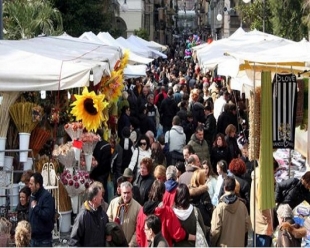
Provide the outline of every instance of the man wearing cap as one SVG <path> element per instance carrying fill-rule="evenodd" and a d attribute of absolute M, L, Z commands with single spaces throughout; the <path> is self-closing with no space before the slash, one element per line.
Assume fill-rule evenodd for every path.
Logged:
<path fill-rule="evenodd" d="M 127 241 L 130 247 L 137 246 L 136 241 L 136 235 L 135 233 L 137 217 L 141 207 L 137 201 L 133 199 L 132 195 L 132 184 L 127 181 L 122 183 L 120 187 L 121 189 L 121 196 L 118 197 L 112 200 L 107 211 L 107 214 L 110 222 L 116 222 L 120 224 L 124 232 Z"/>
<path fill-rule="evenodd" d="M 139 188 L 135 185 L 133 185 L 133 178 L 134 179 L 132 170 L 130 168 L 126 168 L 124 171 L 123 175 L 122 176 L 123 180 L 126 181 L 130 182 L 133 186 L 132 189 L 133 194 L 133 198 L 139 203 L 141 202 L 141 197 Z"/>
<path fill-rule="evenodd" d="M 167 181 L 165 183 L 165 192 L 163 198 L 163 203 L 164 205 L 172 207 L 174 204 L 174 200 L 176 192 L 176 189 L 178 185 L 177 178 L 177 170 L 175 166 L 173 165 L 171 165 L 167 167 L 166 173 L 166 177 Z"/>

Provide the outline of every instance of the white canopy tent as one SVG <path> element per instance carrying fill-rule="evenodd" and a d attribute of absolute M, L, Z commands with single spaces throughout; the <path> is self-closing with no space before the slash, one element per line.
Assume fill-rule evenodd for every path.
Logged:
<path fill-rule="evenodd" d="M 153 58 L 152 53 L 151 51 L 147 50 L 144 49 L 131 43 L 124 38 L 122 37 L 120 37 L 116 39 L 116 40 L 121 46 L 126 48 L 141 56 L 148 58 Z"/>
<path fill-rule="evenodd" d="M 239 32 L 234 34 L 228 38 L 214 41 L 210 44 L 206 44 L 203 48 L 197 50 L 196 53 L 199 64 L 201 68 L 214 69 L 216 65 L 219 65 L 220 63 L 229 59 L 226 54 L 234 51 L 242 51 L 246 50 L 250 52 L 259 52 L 266 49 L 270 48 L 274 48 L 278 46 L 282 46 L 294 42 L 279 37 L 267 34 L 255 30 L 250 32 L 246 33 Z M 222 75 L 227 75 L 226 73 Z M 234 76 L 233 74 L 229 76 Z"/>
<path fill-rule="evenodd" d="M 161 52 L 166 50 L 167 48 L 167 47 L 160 44 L 154 41 L 147 41 L 143 39 L 138 36 L 134 35 L 132 35 L 128 38 L 133 37 L 131 38 L 136 40 L 136 41 L 142 45 L 152 49 L 154 49 Z"/>
<path fill-rule="evenodd" d="M 167 50 L 167 46 L 162 45 L 154 41 L 150 41 L 148 42 L 152 45 L 149 47 L 151 47 L 155 46 L 153 47 L 158 48 L 158 50 L 162 52 Z"/>
<path fill-rule="evenodd" d="M 156 50 L 152 48 L 147 46 L 145 42 L 147 42 L 146 41 L 140 38 L 133 35 L 132 35 L 126 40 L 128 41 L 133 44 L 133 45 L 138 46 L 144 49 L 150 51 L 154 59 L 155 58 L 159 58 L 157 57 L 167 58 L 167 55 L 163 54 L 163 53 Z"/>
<path fill-rule="evenodd" d="M 123 56 L 120 48 L 103 45 L 93 43 L 85 42 L 77 38 L 75 40 L 70 37 L 62 36 L 60 37 L 43 37 L 17 41 L 5 40 L 0 40 L 0 91 L 62 90 L 77 87 L 82 87 L 88 85 L 90 72 L 92 69 L 94 74 L 94 83 L 97 84 L 103 75 L 109 75 L 117 61 Z"/>
<path fill-rule="evenodd" d="M 134 78 L 146 76 L 146 72 L 147 66 L 145 65 L 127 65 L 127 66 L 124 70 L 125 79 L 126 78 Z"/>
<path fill-rule="evenodd" d="M 153 60 L 152 58 L 144 57 L 137 54 L 129 48 L 127 47 L 125 47 L 116 40 L 107 32 L 100 32 L 96 37 L 96 35 L 92 33 L 96 38 L 93 39 L 97 40 L 97 39 L 105 44 L 113 46 L 114 45 L 121 47 L 123 51 L 128 50 L 130 51 L 129 58 L 129 63 L 132 64 L 148 64 L 152 62 Z"/>

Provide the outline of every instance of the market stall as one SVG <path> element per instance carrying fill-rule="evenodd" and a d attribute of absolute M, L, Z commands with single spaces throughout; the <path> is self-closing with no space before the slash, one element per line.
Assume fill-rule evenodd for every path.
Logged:
<path fill-rule="evenodd" d="M 92 155 L 96 143 L 102 139 L 107 139 L 108 131 L 109 109 L 112 104 L 116 102 L 121 94 L 123 87 L 124 70 L 128 62 L 129 54 L 117 47 L 94 43 L 76 38 L 63 36 L 59 37 L 41 37 L 27 40 L 13 41 L 0 41 L 0 94 L 1 98 L 0 107 L 0 168 L 1 206 L 8 216 L 14 211 L 19 198 L 18 191 L 20 177 L 28 168 L 42 173 L 44 187 L 54 195 L 59 216 L 58 222 L 61 231 L 68 232 L 71 226 L 71 211 L 77 213 L 81 203 L 82 195 L 85 190 L 93 180 L 89 176 L 91 169 L 96 166 L 97 162 Z M 104 128 L 104 135 L 99 137 L 95 132 L 100 128 Z M 56 222 L 54 237 L 60 237 Z M 9 193 L 16 188 L 17 194 Z"/>

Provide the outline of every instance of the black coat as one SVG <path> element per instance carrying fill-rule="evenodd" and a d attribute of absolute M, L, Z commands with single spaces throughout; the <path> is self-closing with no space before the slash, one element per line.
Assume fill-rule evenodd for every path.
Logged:
<path fill-rule="evenodd" d="M 224 111 L 224 112 L 221 113 L 218 118 L 217 123 L 217 133 L 221 133 L 225 135 L 225 131 L 227 126 L 230 124 L 232 124 L 231 117 L 229 113 Z"/>
<path fill-rule="evenodd" d="M 42 187 L 31 197 L 29 206 L 29 221 L 31 225 L 32 229 L 32 236 L 31 234 L 32 239 L 43 240 L 52 239 L 52 230 L 54 229 L 55 213 L 55 201 L 52 195 Z M 31 206 L 31 202 L 35 200 L 37 203 L 33 209 Z"/>
<path fill-rule="evenodd" d="M 225 138 L 230 154 L 230 159 L 232 159 L 228 161 L 227 160 L 227 164 L 229 164 L 231 160 L 240 156 L 241 158 L 242 154 L 239 148 L 236 138 L 232 137 L 230 137 L 226 135 Z"/>
<path fill-rule="evenodd" d="M 162 101 L 162 102 L 159 110 L 161 118 L 160 117 L 161 123 L 162 125 L 166 127 L 172 127 L 172 120 L 173 118 L 176 114 L 178 110 L 177 104 L 173 97 L 169 97 L 169 96 Z"/>
<path fill-rule="evenodd" d="M 140 191 L 141 201 L 139 202 L 142 207 L 144 204 L 148 199 L 148 195 L 152 185 L 155 179 L 154 178 L 151 174 L 150 174 L 146 176 L 141 176 L 140 173 L 137 177 L 137 178 L 134 183 L 134 185 L 138 187 Z"/>
<path fill-rule="evenodd" d="M 304 187 L 299 179 L 295 178 L 291 178 L 276 184 L 275 195 L 275 199 L 276 203 L 283 204 L 289 204 L 292 209 L 293 209 L 298 205 L 305 200 L 309 203 L 310 203 L 310 194 L 309 190 Z"/>
<path fill-rule="evenodd" d="M 69 246 L 78 247 L 106 247 L 106 235 L 105 233 L 106 229 L 106 225 L 108 222 L 108 216 L 100 205 L 96 211 L 95 211 L 90 208 L 87 203 L 84 203 L 78 215 L 75 220 L 71 233 L 70 237 Z"/>
<path fill-rule="evenodd" d="M 211 156 L 210 154 L 211 164 L 214 172 L 218 171 L 217 170 L 216 168 L 217 166 L 217 162 L 219 162 L 221 160 L 225 160 L 227 163 L 228 164 L 231 159 L 230 153 L 228 147 L 223 147 L 213 146 L 211 150 Z"/>
<path fill-rule="evenodd" d="M 92 170 L 90 174 L 90 178 L 97 181 L 101 181 L 100 178 L 102 175 L 111 173 L 110 172 L 111 166 L 111 157 L 112 157 L 110 144 L 107 141 L 103 140 L 96 144 L 93 154 L 98 163 L 98 165 Z"/>
<path fill-rule="evenodd" d="M 216 124 L 216 120 L 213 114 L 209 114 L 209 115 L 205 117 L 204 126 L 204 138 L 207 142 L 209 146 L 210 147 L 211 147 L 213 143 L 217 132 L 216 129 L 217 128 Z"/>

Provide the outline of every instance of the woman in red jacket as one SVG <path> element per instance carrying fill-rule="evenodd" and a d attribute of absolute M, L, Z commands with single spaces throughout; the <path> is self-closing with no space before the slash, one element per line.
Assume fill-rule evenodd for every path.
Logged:
<path fill-rule="evenodd" d="M 165 190 L 165 186 L 163 182 L 156 180 L 153 184 L 149 194 L 149 199 L 140 210 L 140 211 L 137 217 L 136 236 L 137 242 L 139 247 L 147 247 L 148 245 L 147 239 L 144 230 L 144 225 L 146 217 L 151 214 L 154 214 L 160 218 L 162 225 L 161 230 L 164 237 L 167 241 L 171 248 L 175 242 L 179 242 L 183 240 L 195 240 L 195 235 L 188 234 L 182 227 L 179 220 L 174 213 L 171 207 L 163 205 L 162 201 Z"/>

